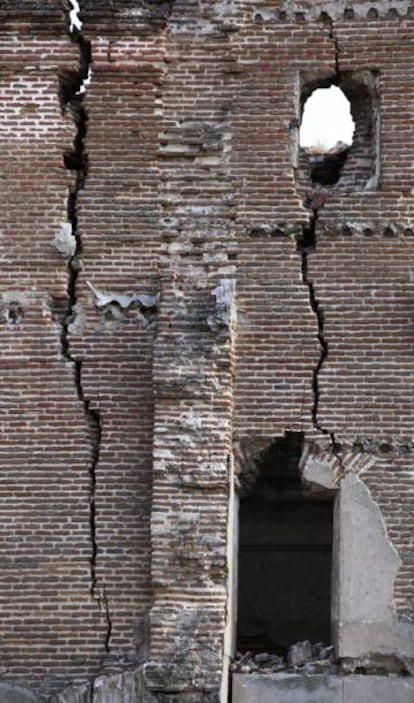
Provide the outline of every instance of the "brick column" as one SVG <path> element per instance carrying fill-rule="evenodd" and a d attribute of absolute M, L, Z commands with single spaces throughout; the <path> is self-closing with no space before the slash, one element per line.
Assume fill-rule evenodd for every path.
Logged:
<path fill-rule="evenodd" d="M 211 703 L 219 700 L 223 674 L 223 654 L 229 586 L 227 542 L 232 476 L 233 342 L 234 280 L 195 276 L 191 269 L 186 273 L 168 272 L 162 276 L 160 318 L 154 353 L 154 384 L 155 406 L 152 528 L 152 572 L 153 604 L 150 620 L 151 636 L 150 661 L 145 668 L 146 685 L 158 701 L 157 692 L 177 693 L 179 701 Z"/>

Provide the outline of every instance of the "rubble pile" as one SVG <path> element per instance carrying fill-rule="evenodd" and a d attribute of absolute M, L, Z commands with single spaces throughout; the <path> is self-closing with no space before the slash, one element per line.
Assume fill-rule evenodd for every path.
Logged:
<path fill-rule="evenodd" d="M 286 657 L 270 653 L 255 653 L 250 652 L 242 653 L 238 652 L 232 666 L 232 671 L 239 673 L 251 673 L 255 672 L 264 673 L 275 673 L 285 671 L 307 673 L 311 674 L 318 673 L 337 673 L 337 666 L 334 656 L 334 648 L 332 645 L 328 646 L 322 643 L 312 644 L 306 640 L 292 645 L 289 649 Z"/>

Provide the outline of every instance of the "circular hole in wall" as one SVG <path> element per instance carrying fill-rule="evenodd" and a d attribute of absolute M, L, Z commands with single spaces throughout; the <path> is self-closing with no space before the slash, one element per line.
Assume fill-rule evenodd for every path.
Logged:
<path fill-rule="evenodd" d="M 352 144 L 355 126 L 351 113 L 351 105 L 341 89 L 333 85 L 328 88 L 319 88 L 313 91 L 304 106 L 299 138 L 301 148 L 305 150 L 310 159 L 312 181 L 326 185 L 331 185 L 337 182 L 340 176 L 340 171 L 346 160 L 349 148 Z"/>
<path fill-rule="evenodd" d="M 341 145 L 345 148 L 349 148 L 352 143 L 355 126 L 351 113 L 351 105 L 341 89 L 335 85 L 328 88 L 319 88 L 313 91 L 305 103 L 300 130 L 300 146 L 316 153 L 327 153 Z"/>

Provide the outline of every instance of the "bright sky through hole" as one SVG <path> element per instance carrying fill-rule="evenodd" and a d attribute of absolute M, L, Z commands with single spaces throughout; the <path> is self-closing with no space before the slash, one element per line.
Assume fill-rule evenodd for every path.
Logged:
<path fill-rule="evenodd" d="M 342 91 L 336 85 L 326 89 L 316 89 L 305 103 L 300 132 L 300 146 L 321 152 L 326 152 L 340 142 L 351 146 L 355 126 L 351 115 L 350 104 Z"/>
<path fill-rule="evenodd" d="M 72 8 L 69 13 L 70 25 L 69 31 L 73 34 L 74 29 L 81 30 L 82 26 L 82 22 L 79 18 L 80 8 L 78 0 L 70 0 L 71 8 Z"/>

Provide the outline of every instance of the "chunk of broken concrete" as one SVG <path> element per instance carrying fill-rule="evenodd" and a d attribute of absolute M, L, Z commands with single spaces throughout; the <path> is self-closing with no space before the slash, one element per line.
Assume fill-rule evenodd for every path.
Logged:
<path fill-rule="evenodd" d="M 287 658 L 289 667 L 293 668 L 305 665 L 309 661 L 312 659 L 312 649 L 311 644 L 308 640 L 299 642 L 291 646 L 289 649 Z"/>
<path fill-rule="evenodd" d="M 67 258 L 73 257 L 76 251 L 76 239 L 72 232 L 72 227 L 71 223 L 67 222 L 62 224 L 60 228 L 55 234 L 54 238 L 53 243 L 55 247 L 61 254 Z"/>
<path fill-rule="evenodd" d="M 93 294 L 96 307 L 101 308 L 111 304 L 116 304 L 122 309 L 126 309 L 133 305 L 137 305 L 142 309 L 156 309 L 159 299 L 159 295 L 134 292 L 129 292 L 124 294 L 110 291 L 102 291 L 94 287 L 91 282 L 87 281 L 87 285 L 91 290 Z"/>

